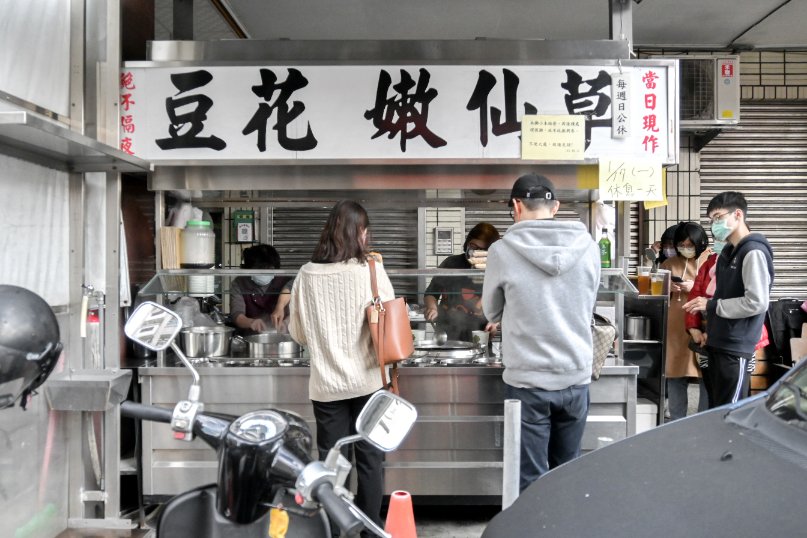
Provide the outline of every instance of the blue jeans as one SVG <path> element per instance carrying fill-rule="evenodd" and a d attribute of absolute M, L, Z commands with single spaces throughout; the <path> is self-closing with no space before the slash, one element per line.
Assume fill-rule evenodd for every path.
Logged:
<path fill-rule="evenodd" d="M 684 377 L 682 378 L 667 378 L 667 393 L 670 416 L 670 420 L 676 420 L 685 417 L 688 411 L 688 394 L 689 378 Z M 705 411 L 708 407 L 708 399 L 705 385 L 703 380 L 699 378 L 699 402 L 697 412 Z"/>
<path fill-rule="evenodd" d="M 520 491 L 522 491 L 541 475 L 558 466 L 579 456 L 581 443 L 589 408 L 589 385 L 579 385 L 556 391 L 549 391 L 536 388 L 518 388 L 505 384 L 505 398 L 521 400 L 521 436 Z"/>

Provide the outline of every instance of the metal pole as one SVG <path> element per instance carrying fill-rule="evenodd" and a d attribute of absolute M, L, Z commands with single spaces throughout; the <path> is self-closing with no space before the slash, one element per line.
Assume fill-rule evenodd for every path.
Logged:
<path fill-rule="evenodd" d="M 502 498 L 502 510 L 507 508 L 519 497 L 520 471 L 520 450 L 521 442 L 520 438 L 521 422 L 521 401 L 516 399 L 507 399 L 504 403 L 504 420 Z"/>

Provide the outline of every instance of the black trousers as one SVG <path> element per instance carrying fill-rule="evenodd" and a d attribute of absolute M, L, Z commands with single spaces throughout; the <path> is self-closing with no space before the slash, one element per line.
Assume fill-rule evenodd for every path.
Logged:
<path fill-rule="evenodd" d="M 708 367 L 702 370 L 704 382 L 709 400 L 709 409 L 738 401 L 749 396 L 750 388 L 750 374 L 747 370 L 749 358 L 743 357 L 713 349 L 707 347 Z"/>
<path fill-rule="evenodd" d="M 343 455 L 350 460 L 350 448 L 354 452 L 358 486 L 354 502 L 367 515 L 383 528 L 384 524 L 381 520 L 380 515 L 383 497 L 383 467 L 384 453 L 364 441 L 360 441 L 342 448 Z M 355 425 L 358 415 L 371 395 L 355 398 L 329 402 L 312 401 L 317 427 L 317 445 L 320 460 L 325 460 L 328 452 L 340 438 L 356 433 Z"/>

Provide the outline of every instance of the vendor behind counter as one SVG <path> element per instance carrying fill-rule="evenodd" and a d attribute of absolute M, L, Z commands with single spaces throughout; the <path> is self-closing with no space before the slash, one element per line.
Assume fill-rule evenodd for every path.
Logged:
<path fill-rule="evenodd" d="M 293 278 L 284 276 L 260 275 L 242 276 L 235 278 L 231 285 L 230 314 L 235 326 L 248 334 L 269 331 L 272 327 L 281 332 L 285 332 L 285 320 L 288 315 L 288 306 Z M 244 250 L 241 267 L 245 269 L 279 269 L 281 264 L 278 252 L 271 245 L 259 244 Z"/>
<path fill-rule="evenodd" d="M 434 322 L 447 333 L 449 340 L 472 341 L 472 331 L 485 330 L 488 323 L 482 312 L 481 304 L 482 282 L 475 282 L 472 278 L 465 276 L 452 277 L 448 276 L 437 276 L 432 279 L 426 290 L 424 299 L 425 305 L 424 315 L 426 320 Z M 469 269 L 476 267 L 469 260 L 475 255 L 475 251 L 485 251 L 500 238 L 499 232 L 492 224 L 480 222 L 469 232 L 463 245 L 463 253 L 450 256 L 438 266 L 443 269 Z"/>

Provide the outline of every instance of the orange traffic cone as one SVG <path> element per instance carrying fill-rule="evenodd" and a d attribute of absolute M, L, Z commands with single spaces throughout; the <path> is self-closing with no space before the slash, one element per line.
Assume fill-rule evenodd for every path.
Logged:
<path fill-rule="evenodd" d="M 405 491 L 398 490 L 391 493 L 385 526 L 385 531 L 391 534 L 393 538 L 417 538 L 411 495 Z"/>

